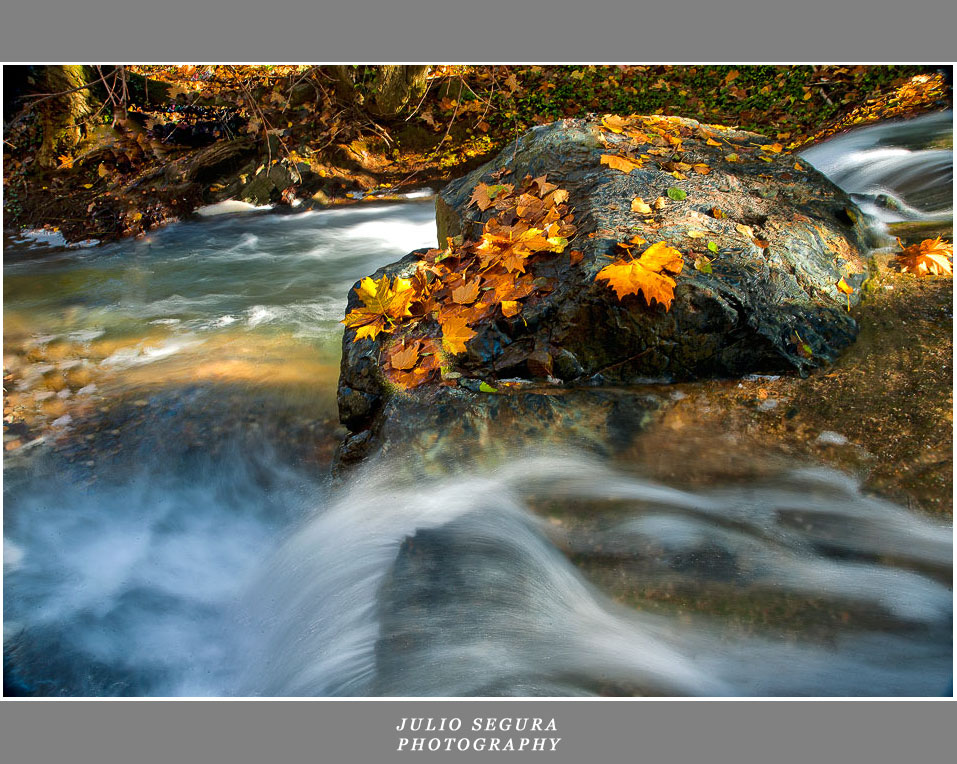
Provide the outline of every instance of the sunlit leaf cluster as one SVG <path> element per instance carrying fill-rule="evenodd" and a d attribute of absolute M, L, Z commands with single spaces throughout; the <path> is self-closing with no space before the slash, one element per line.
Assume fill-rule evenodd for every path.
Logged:
<path fill-rule="evenodd" d="M 356 291 L 362 305 L 351 311 L 342 322 L 356 332 L 354 339 L 376 338 L 381 334 L 393 335 L 383 345 L 381 369 L 388 380 L 400 388 L 410 388 L 441 378 L 448 384 L 456 378 L 447 374 L 451 357 L 465 353 L 479 323 L 497 319 L 520 320 L 526 299 L 554 290 L 554 279 L 533 276 L 529 266 L 564 253 L 576 231 L 566 192 L 543 176 L 514 183 L 477 184 L 469 203 L 490 214 L 479 240 L 449 239 L 445 248 L 428 250 L 417 263 L 415 272 L 408 278 L 363 279 Z M 577 260 L 569 253 L 570 263 Z"/>

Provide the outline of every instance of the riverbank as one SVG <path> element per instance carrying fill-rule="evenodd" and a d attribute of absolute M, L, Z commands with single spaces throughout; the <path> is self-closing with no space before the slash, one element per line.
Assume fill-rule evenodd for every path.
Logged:
<path fill-rule="evenodd" d="M 38 160 L 43 127 L 30 111 L 11 121 L 4 146 L 5 224 L 10 229 L 41 229 L 62 234 L 68 242 L 136 236 L 192 214 L 198 207 L 237 198 L 250 204 L 323 208 L 443 184 L 474 169 L 530 126 L 590 112 L 667 114 L 747 128 L 793 150 L 852 126 L 950 107 L 952 93 L 943 75 L 930 67 L 608 66 L 432 67 L 426 91 L 418 103 L 393 118 L 372 117 L 363 108 L 360 92 L 345 103 L 320 67 L 179 67 L 131 67 L 147 86 L 133 93 L 128 117 L 117 123 L 110 107 L 85 127 L 82 142 L 60 154 L 58 167 L 42 168 Z M 356 67 L 359 92 L 365 75 Z"/>

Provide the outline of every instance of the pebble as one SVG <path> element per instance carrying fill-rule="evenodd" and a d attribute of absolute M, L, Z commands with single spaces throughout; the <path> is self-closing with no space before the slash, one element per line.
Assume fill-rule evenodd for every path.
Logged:
<path fill-rule="evenodd" d="M 66 399 L 72 396 L 72 392 L 68 388 L 64 388 L 64 389 L 60 391 L 56 394 L 58 398 L 62 399 Z"/>
<path fill-rule="evenodd" d="M 79 389 L 76 394 L 79 395 L 87 395 L 97 391 L 96 384 L 92 383 L 88 385 Z"/>
<path fill-rule="evenodd" d="M 846 445 L 849 441 L 845 436 L 833 431 L 822 431 L 817 438 L 816 442 L 823 445 Z"/>
<path fill-rule="evenodd" d="M 133 405 L 140 407 L 144 407 L 149 405 L 149 404 L 148 400 L 143 399 L 139 399 L 135 401 Z"/>
<path fill-rule="evenodd" d="M 779 401 L 776 399 L 768 398 L 760 403 L 757 407 L 757 411 L 770 411 L 774 409 L 779 405 Z"/>
<path fill-rule="evenodd" d="M 51 391 L 43 391 L 35 393 L 34 397 L 36 401 L 41 402 L 53 398 L 56 394 Z"/>
<path fill-rule="evenodd" d="M 681 400 L 687 398 L 687 394 L 681 391 L 673 391 L 670 395 L 671 399 L 676 401 Z"/>
<path fill-rule="evenodd" d="M 72 415 L 66 414 L 56 419 L 51 423 L 53 427 L 65 427 L 73 421 Z"/>

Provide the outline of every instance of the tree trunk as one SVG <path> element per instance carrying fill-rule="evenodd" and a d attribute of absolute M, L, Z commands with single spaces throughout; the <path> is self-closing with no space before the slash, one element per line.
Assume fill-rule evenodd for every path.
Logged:
<path fill-rule="evenodd" d="M 421 98 L 426 90 L 428 65 L 385 65 L 378 66 L 371 111 L 381 117 L 394 117 L 411 101 Z"/>
<path fill-rule="evenodd" d="M 57 167 L 59 154 L 69 154 L 81 140 L 83 133 L 82 123 L 93 114 L 98 106 L 96 98 L 87 85 L 94 79 L 83 65 L 52 65 L 38 68 L 37 73 L 33 75 L 35 82 L 32 88 L 38 95 L 53 94 L 57 95 L 36 105 L 42 132 L 42 142 L 36 159 L 43 168 Z"/>

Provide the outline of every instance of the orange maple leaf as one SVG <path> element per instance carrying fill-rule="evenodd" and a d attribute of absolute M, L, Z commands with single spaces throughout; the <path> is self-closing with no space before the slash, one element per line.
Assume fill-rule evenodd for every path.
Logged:
<path fill-rule="evenodd" d="M 676 281 L 666 273 L 679 274 L 683 266 L 683 257 L 677 250 L 661 241 L 648 247 L 638 260 L 627 260 L 620 258 L 600 271 L 595 278 L 605 280 L 613 288 L 620 301 L 627 295 L 641 292 L 649 306 L 655 301 L 662 303 L 668 311 L 673 300 Z"/>
<path fill-rule="evenodd" d="M 472 304 L 478 297 L 482 278 L 478 277 L 470 281 L 464 282 L 458 287 L 453 290 L 451 296 L 454 303 L 465 305 Z"/>
<path fill-rule="evenodd" d="M 388 354 L 388 363 L 391 368 L 398 370 L 408 370 L 415 366 L 419 358 L 420 341 L 415 341 L 409 344 L 397 344 L 392 347 Z"/>
<path fill-rule="evenodd" d="M 476 336 L 476 332 L 467 326 L 466 318 L 459 316 L 453 316 L 448 318 L 445 322 L 441 323 L 442 333 L 442 345 L 443 349 L 452 354 L 459 354 L 465 352 L 466 348 L 466 342 Z"/>
<path fill-rule="evenodd" d="M 920 275 L 952 275 L 953 245 L 938 236 L 935 240 L 927 239 L 919 243 L 905 248 L 898 237 L 898 244 L 903 250 L 896 256 L 902 272 L 910 272 Z"/>

